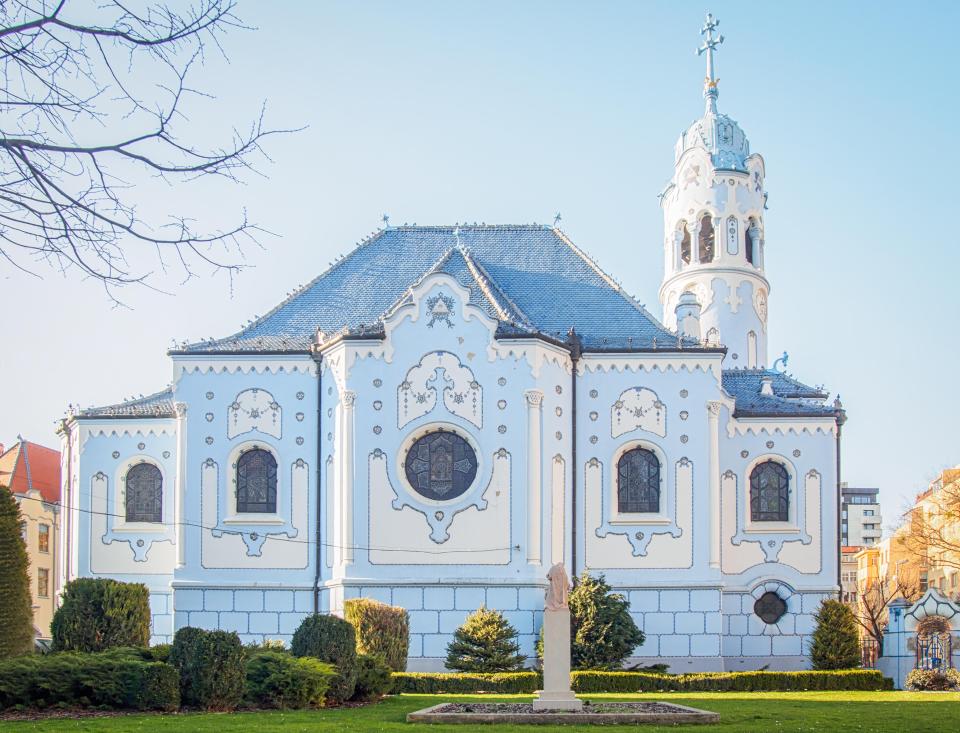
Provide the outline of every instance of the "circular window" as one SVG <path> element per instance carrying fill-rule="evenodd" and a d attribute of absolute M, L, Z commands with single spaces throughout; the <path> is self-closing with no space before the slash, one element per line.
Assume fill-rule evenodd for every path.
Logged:
<path fill-rule="evenodd" d="M 428 499 L 440 501 L 451 500 L 464 494 L 472 485 L 476 477 L 478 467 L 476 453 L 466 440 L 453 432 L 439 431 L 424 436 L 415 441 L 406 455 L 404 466 L 406 477 L 411 487 L 422 496 Z"/>
<path fill-rule="evenodd" d="M 754 613 L 767 624 L 775 624 L 786 613 L 787 609 L 786 603 L 777 593 L 768 591 L 761 596 L 754 604 Z"/>

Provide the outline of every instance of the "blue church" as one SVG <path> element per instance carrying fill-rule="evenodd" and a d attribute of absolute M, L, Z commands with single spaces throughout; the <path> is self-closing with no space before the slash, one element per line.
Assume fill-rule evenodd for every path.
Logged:
<path fill-rule="evenodd" d="M 440 670 L 454 630 L 480 605 L 504 611 L 530 657 L 541 625 L 547 568 L 562 561 L 570 574 L 601 574 L 625 596 L 646 639 L 632 661 L 668 663 L 673 671 L 805 668 L 817 605 L 838 592 L 838 467 L 843 409 L 824 392 L 793 379 L 768 358 L 764 161 L 737 122 L 718 110 L 715 21 L 708 16 L 702 50 L 707 57 L 703 115 L 679 135 L 672 178 L 660 198 L 664 219 L 661 319 L 648 312 L 556 225 L 386 226 L 264 316 L 234 335 L 171 350 L 172 384 L 149 397 L 70 413 L 62 423 L 64 474 L 63 578 L 110 577 L 149 586 L 156 642 L 186 625 L 237 631 L 244 640 L 288 639 L 307 613 L 342 613 L 344 599 L 367 596 L 409 609 L 411 670 Z"/>

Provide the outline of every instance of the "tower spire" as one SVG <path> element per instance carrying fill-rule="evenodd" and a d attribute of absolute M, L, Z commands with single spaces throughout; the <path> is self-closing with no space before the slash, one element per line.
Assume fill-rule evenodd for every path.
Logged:
<path fill-rule="evenodd" d="M 697 51 L 697 55 L 706 54 L 706 74 L 704 82 L 704 96 L 708 113 L 716 114 L 718 91 L 717 85 L 719 80 L 715 75 L 713 52 L 724 42 L 723 34 L 713 36 L 719 25 L 719 21 L 711 13 L 707 13 L 705 23 L 701 30 L 701 35 L 705 37 L 704 41 Z"/>

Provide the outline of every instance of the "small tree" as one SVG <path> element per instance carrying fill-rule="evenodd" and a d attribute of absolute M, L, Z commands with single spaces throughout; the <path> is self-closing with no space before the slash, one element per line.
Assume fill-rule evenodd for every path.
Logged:
<path fill-rule="evenodd" d="M 29 562 L 21 531 L 21 517 L 18 504 L 8 488 L 0 487 L 0 621 L 0 659 L 31 652 L 33 648 L 34 640 L 32 602 L 28 569 Z"/>
<path fill-rule="evenodd" d="M 477 672 L 486 673 L 515 671 L 522 667 L 527 658 L 519 653 L 519 646 L 516 640 L 517 632 L 499 611 L 486 609 L 482 607 L 469 616 L 464 623 L 455 631 L 453 640 L 447 647 L 446 667 L 461 672 Z"/>
<path fill-rule="evenodd" d="M 78 578 L 66 584 L 60 608 L 55 613 L 51 624 L 52 646 L 55 651 L 72 651 L 97 652 L 116 647 L 130 646 L 145 647 L 149 645 L 151 615 L 149 603 L 149 592 L 145 584 L 127 583 L 107 578 Z"/>
<path fill-rule="evenodd" d="M 369 598 L 357 598 L 344 601 L 344 617 L 356 628 L 357 653 L 367 655 L 380 656 L 393 671 L 401 672 L 405 671 L 409 646 L 409 615 L 405 609 L 388 605 Z"/>
<path fill-rule="evenodd" d="M 569 606 L 571 614 L 571 664 L 574 669 L 620 669 L 635 648 L 644 642 L 645 636 L 629 614 L 629 603 L 623 594 L 612 592 L 603 575 L 592 577 L 585 571 L 577 581 L 569 599 Z"/>
<path fill-rule="evenodd" d="M 857 668 L 861 665 L 861 658 L 858 625 L 852 610 L 845 604 L 837 600 L 829 599 L 822 602 L 815 616 L 817 624 L 812 637 L 810 655 L 814 670 L 831 670 Z"/>

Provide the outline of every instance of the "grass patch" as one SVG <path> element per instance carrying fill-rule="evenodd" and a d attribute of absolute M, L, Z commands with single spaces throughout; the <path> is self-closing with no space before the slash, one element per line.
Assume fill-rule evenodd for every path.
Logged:
<path fill-rule="evenodd" d="M 748 733 L 831 731 L 884 732 L 922 731 L 929 733 L 956 731 L 960 713 L 960 693 L 858 692 L 759 692 L 751 693 L 676 693 L 628 695 L 596 694 L 580 696 L 597 702 L 617 700 L 663 700 L 721 713 L 721 723 L 713 726 L 666 727 L 604 726 L 596 730 L 606 732 L 675 731 L 679 728 L 695 731 L 719 730 Z M 418 731 L 433 733 L 464 733 L 471 730 L 501 733 L 569 733 L 573 728 L 560 726 L 515 726 L 417 725 L 405 723 L 406 713 L 451 700 L 498 701 L 529 701 L 530 695 L 404 695 L 363 707 L 311 711 L 204 714 L 132 715 L 74 720 L 0 721 L 0 730 L 11 733 L 76 731 L 80 733 L 165 732 L 256 733 L 343 733 L 396 733 Z"/>

